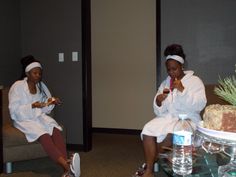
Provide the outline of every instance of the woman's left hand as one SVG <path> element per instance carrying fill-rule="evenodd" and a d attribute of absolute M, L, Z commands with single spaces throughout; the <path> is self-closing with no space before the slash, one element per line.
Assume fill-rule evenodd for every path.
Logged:
<path fill-rule="evenodd" d="M 52 105 L 53 104 L 58 105 L 62 104 L 61 100 L 59 98 L 55 97 L 52 97 L 48 99 L 47 105 Z"/>
<path fill-rule="evenodd" d="M 183 92 L 184 88 L 183 84 L 182 84 L 181 80 L 179 80 L 175 79 L 173 83 L 173 88 L 175 88 L 181 92 Z"/>

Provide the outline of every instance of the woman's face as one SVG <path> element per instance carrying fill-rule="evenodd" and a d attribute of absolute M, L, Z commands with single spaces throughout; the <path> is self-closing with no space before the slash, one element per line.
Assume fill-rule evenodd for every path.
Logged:
<path fill-rule="evenodd" d="M 36 83 L 40 82 L 42 78 L 42 69 L 40 67 L 36 67 L 32 69 L 27 73 L 27 77 L 29 81 Z"/>
<path fill-rule="evenodd" d="M 172 78 L 171 79 L 175 80 L 176 79 L 181 80 L 184 75 L 184 73 L 182 67 L 182 63 L 181 65 L 178 61 L 171 59 L 170 59 L 166 61 L 166 67 L 168 75 Z"/>

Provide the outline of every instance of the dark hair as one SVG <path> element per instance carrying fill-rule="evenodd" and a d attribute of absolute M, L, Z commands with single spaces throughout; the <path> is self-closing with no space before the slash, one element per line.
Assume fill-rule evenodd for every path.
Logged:
<path fill-rule="evenodd" d="M 30 55 L 28 55 L 26 56 L 21 59 L 22 69 L 21 79 L 24 79 L 26 76 L 25 70 L 28 65 L 34 62 L 38 62 L 40 63 L 39 61 L 34 58 L 34 56 Z M 43 96 L 45 96 L 46 98 L 46 94 L 42 86 L 41 80 L 38 84 L 38 87 L 41 94 L 42 92 Z"/>
<path fill-rule="evenodd" d="M 41 63 L 39 61 L 34 58 L 35 57 L 31 55 L 27 55 L 29 56 L 26 56 L 21 59 L 22 69 L 21 79 L 24 79 L 22 78 L 26 77 L 25 68 L 30 64 L 34 62 L 38 62 Z"/>
<path fill-rule="evenodd" d="M 181 56 L 185 61 L 186 55 L 184 53 L 182 46 L 178 44 L 170 44 L 172 45 L 168 45 L 165 50 L 164 52 L 164 56 L 167 57 L 169 55 L 176 55 Z"/>

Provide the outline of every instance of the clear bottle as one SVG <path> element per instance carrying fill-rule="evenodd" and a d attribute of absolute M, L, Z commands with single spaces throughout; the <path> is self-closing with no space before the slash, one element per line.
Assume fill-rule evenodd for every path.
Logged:
<path fill-rule="evenodd" d="M 173 152 L 172 165 L 172 169 L 174 172 L 175 173 L 179 175 L 187 175 L 192 173 L 192 147 L 193 133 L 193 129 L 190 123 L 189 122 L 190 120 L 186 118 L 188 118 L 186 114 L 181 114 L 179 115 L 179 119 L 178 121 L 174 127 L 173 136 Z"/>
<path fill-rule="evenodd" d="M 230 163 L 227 164 L 222 166 L 219 166 L 218 171 L 218 177 L 236 177 L 236 146 L 233 146 L 232 149 L 231 158 Z"/>
<path fill-rule="evenodd" d="M 232 161 L 228 164 L 223 166 L 219 166 L 218 171 L 218 176 L 221 177 L 235 177 L 236 175 L 236 162 L 234 161 Z"/>

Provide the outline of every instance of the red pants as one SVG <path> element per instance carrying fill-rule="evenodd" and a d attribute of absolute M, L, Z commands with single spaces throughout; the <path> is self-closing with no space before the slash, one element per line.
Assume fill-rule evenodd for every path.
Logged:
<path fill-rule="evenodd" d="M 66 146 L 64 140 L 60 131 L 56 128 L 54 128 L 51 136 L 48 134 L 44 134 L 41 136 L 40 136 L 38 140 L 39 142 L 43 147 L 45 151 L 49 156 L 52 159 L 57 162 L 59 158 L 59 157 L 63 157 L 66 161 L 67 159 L 67 155 Z"/>

